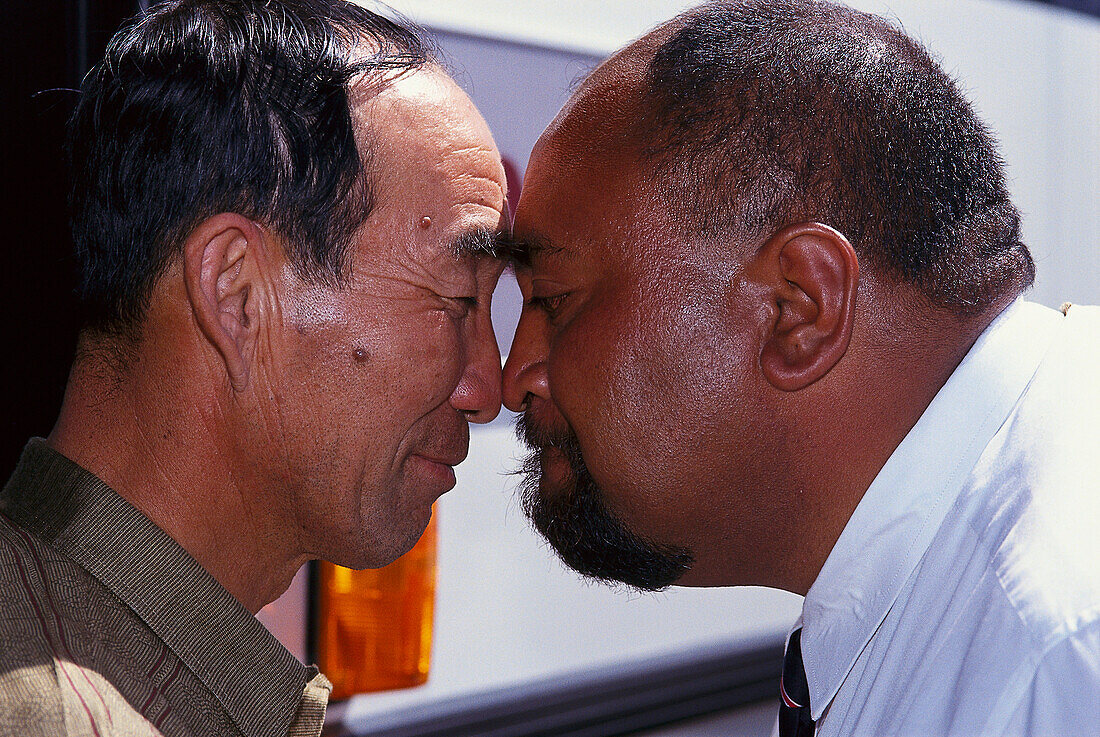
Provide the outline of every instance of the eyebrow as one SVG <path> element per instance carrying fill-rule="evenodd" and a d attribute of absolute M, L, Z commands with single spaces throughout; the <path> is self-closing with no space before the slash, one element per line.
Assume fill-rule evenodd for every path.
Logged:
<path fill-rule="evenodd" d="M 505 234 L 498 248 L 498 257 L 510 261 L 513 266 L 530 266 L 535 256 L 553 254 L 561 251 L 562 249 L 553 245 L 548 237 L 542 234 L 533 232 L 520 237 L 509 234 Z"/>
<path fill-rule="evenodd" d="M 461 234 L 451 244 L 451 252 L 457 258 L 461 258 L 473 256 L 487 256 L 493 258 L 508 258 L 502 254 L 502 249 L 506 247 L 506 241 L 511 240 L 507 234 L 488 228 L 480 228 Z"/>

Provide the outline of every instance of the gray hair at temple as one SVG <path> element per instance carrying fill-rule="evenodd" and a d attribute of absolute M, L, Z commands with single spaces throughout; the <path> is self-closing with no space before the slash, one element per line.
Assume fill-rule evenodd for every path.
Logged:
<path fill-rule="evenodd" d="M 349 83 L 416 69 L 434 60 L 434 49 L 419 31 L 342 0 L 169 0 L 132 19 L 111 40 L 104 59 L 87 75 L 70 126 L 68 146 L 72 168 L 72 225 L 80 272 L 79 290 L 86 326 L 133 337 L 158 277 L 180 250 L 183 237 L 200 221 L 220 212 L 236 212 L 263 223 L 284 237 L 291 261 L 301 277 L 339 284 L 351 235 L 375 208 L 377 198 L 370 170 L 370 151 L 358 149 L 349 104 Z"/>

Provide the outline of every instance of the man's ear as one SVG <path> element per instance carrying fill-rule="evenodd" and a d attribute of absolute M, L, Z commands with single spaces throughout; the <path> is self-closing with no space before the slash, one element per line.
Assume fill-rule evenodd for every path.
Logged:
<path fill-rule="evenodd" d="M 763 263 L 777 315 L 762 347 L 760 366 L 768 382 L 782 391 L 795 391 L 808 386 L 829 372 L 846 352 L 851 336 L 859 274 L 858 259 L 849 241 L 838 231 L 818 223 L 802 223 L 786 227 L 768 241 L 758 254 Z"/>
<path fill-rule="evenodd" d="M 184 280 L 194 317 L 199 328 L 223 360 L 227 375 L 234 390 L 241 391 L 248 386 L 250 368 L 256 347 L 265 280 L 261 276 L 260 270 L 265 260 L 265 243 L 263 230 L 248 218 L 234 213 L 222 213 L 206 219 L 190 232 L 184 244 Z"/>

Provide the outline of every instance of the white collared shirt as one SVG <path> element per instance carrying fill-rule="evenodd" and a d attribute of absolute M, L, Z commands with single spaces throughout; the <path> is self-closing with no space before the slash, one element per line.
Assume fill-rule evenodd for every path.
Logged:
<path fill-rule="evenodd" d="M 868 488 L 807 595 L 799 625 L 817 735 L 1043 735 L 1100 734 L 1100 308 L 1073 306 L 1066 314 L 1017 299 L 985 331 Z"/>

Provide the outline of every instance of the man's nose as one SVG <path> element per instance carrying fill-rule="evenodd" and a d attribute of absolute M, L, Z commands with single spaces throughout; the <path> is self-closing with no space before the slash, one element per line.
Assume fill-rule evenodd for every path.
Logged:
<path fill-rule="evenodd" d="M 526 312 L 521 316 L 503 372 L 503 400 L 506 407 L 513 412 L 525 411 L 529 396 L 549 400 L 550 392 L 547 369 L 547 346 L 544 332 Z"/>
<path fill-rule="evenodd" d="M 490 422 L 498 416 L 501 406 L 501 356 L 487 309 L 483 318 L 478 321 L 465 368 L 462 376 L 450 399 L 452 406 L 464 413 L 469 422 L 482 424 Z"/>

